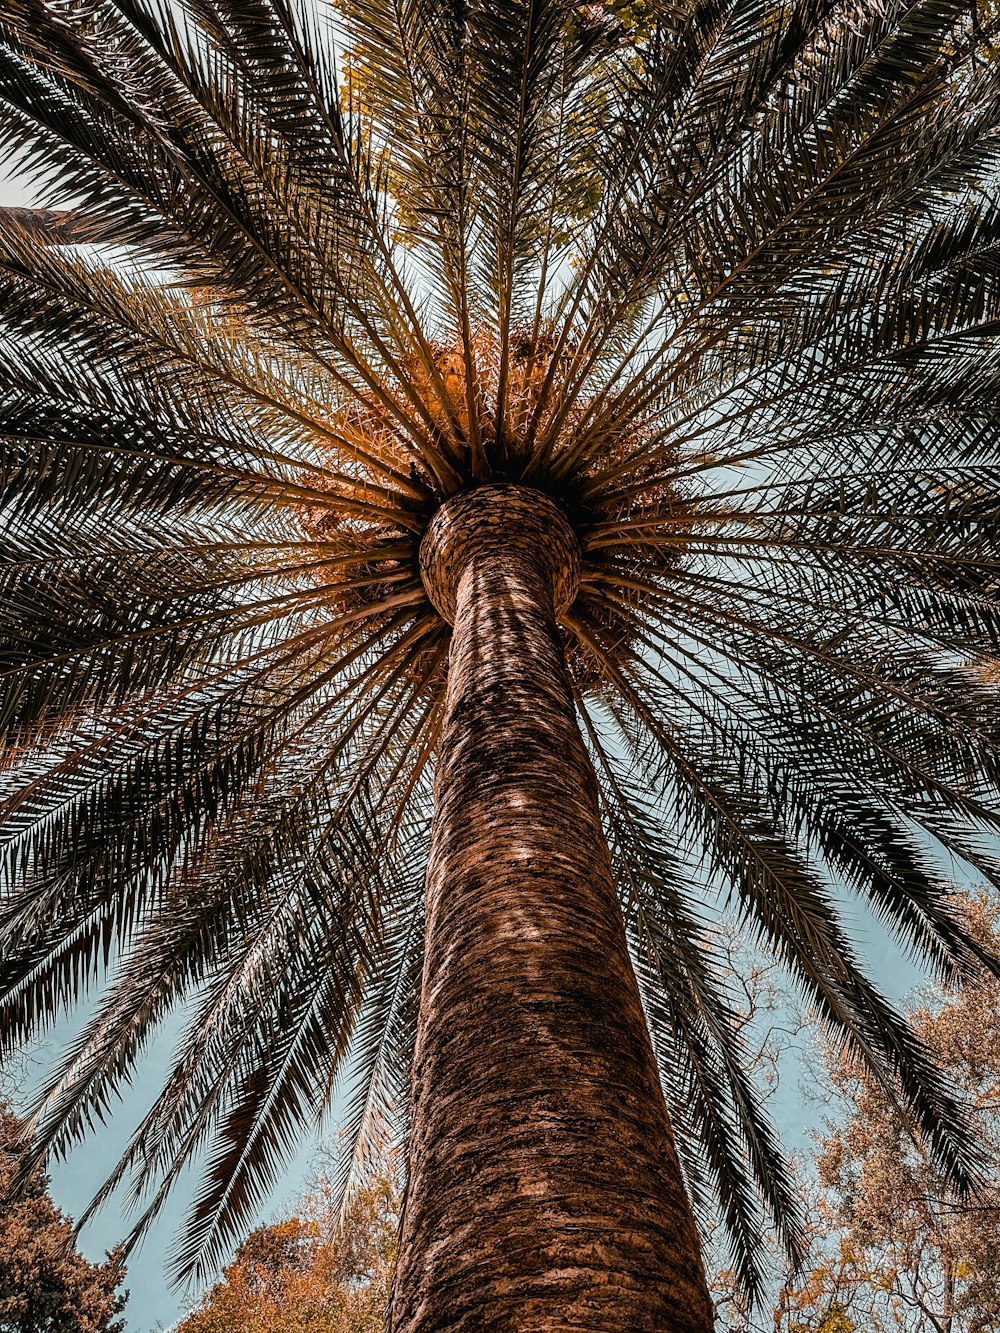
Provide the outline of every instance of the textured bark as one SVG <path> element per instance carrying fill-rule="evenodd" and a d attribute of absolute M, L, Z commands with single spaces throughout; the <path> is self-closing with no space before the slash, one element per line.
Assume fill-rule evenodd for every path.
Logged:
<path fill-rule="evenodd" d="M 425 583 L 438 606 L 455 608 L 446 719 L 440 750 L 427 896 L 427 949 L 416 1050 L 408 1189 L 390 1324 L 393 1332 L 574 1329 L 616 1333 L 703 1333 L 713 1325 L 696 1232 L 683 1186 L 599 821 L 596 781 L 575 720 L 552 599 L 572 596 L 572 537 L 555 508 L 525 488 L 495 487 L 462 499 L 453 522 L 428 535 L 439 544 L 425 562 Z"/>

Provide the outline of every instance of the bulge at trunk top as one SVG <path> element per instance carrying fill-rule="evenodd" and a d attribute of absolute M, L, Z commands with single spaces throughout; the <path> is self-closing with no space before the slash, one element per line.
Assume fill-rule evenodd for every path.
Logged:
<path fill-rule="evenodd" d="M 562 511 L 547 496 L 529 487 L 510 484 L 482 486 L 449 499 L 435 513 L 420 544 L 420 574 L 431 602 L 449 624 L 454 624 L 458 584 L 473 555 L 493 549 L 498 553 L 522 550 L 546 570 L 551 580 L 554 611 L 559 618 L 573 602 L 579 587 L 581 566 L 580 546 Z"/>

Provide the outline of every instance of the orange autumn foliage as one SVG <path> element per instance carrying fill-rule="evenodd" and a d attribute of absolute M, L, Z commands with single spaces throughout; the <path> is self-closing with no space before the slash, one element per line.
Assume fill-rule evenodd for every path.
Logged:
<path fill-rule="evenodd" d="M 254 1231 L 242 1245 L 218 1282 L 176 1329 L 180 1333 L 382 1333 L 395 1254 L 398 1202 L 394 1181 L 385 1174 L 360 1191 L 340 1228 L 325 1185 L 305 1203 L 305 1216 L 296 1216 Z"/>

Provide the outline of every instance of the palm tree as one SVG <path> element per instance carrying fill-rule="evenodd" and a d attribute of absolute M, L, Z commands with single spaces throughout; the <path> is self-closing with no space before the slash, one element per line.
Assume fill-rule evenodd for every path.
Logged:
<path fill-rule="evenodd" d="M 346 1087 L 352 1179 L 386 1133 L 408 1138 L 408 1182 L 391 1329 L 707 1330 L 712 1322 L 694 1221 L 720 1210 L 744 1285 L 758 1291 L 763 1218 L 798 1247 L 795 1199 L 751 1075 L 711 936 L 722 903 L 782 962 L 837 1044 L 867 1062 L 959 1189 L 976 1177 L 963 1115 L 931 1060 L 859 962 L 843 899 L 858 896 L 931 971 L 953 977 L 999 966 L 953 917 L 941 870 L 946 856 L 998 886 L 998 502 L 1000 210 L 995 201 L 1000 70 L 968 0 L 340 0 L 329 13 L 308 0 L 5 0 L 0 9 L 0 125 L 63 211 L 0 217 L 3 770 L 0 1025 L 9 1051 L 88 996 L 89 1016 L 37 1100 L 36 1155 L 64 1152 L 104 1115 L 170 1014 L 185 1016 L 174 1064 L 101 1195 L 131 1176 L 141 1230 L 189 1163 L 203 1173 L 177 1264 L 211 1266 L 246 1225 L 304 1128 Z"/>

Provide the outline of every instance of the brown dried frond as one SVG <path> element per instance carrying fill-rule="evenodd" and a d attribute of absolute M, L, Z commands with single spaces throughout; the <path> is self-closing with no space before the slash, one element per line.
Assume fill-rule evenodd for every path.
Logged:
<path fill-rule="evenodd" d="M 316 544 L 316 554 L 321 560 L 313 571 L 313 580 L 326 591 L 335 614 L 342 615 L 371 607 L 383 600 L 401 583 L 418 577 L 414 534 L 389 521 L 382 520 L 374 509 L 381 499 L 368 477 L 360 472 L 356 481 L 334 473 L 335 466 L 343 461 L 330 450 L 331 471 L 324 477 L 310 474 L 310 486 L 359 505 L 373 504 L 372 512 L 344 507 L 303 504 L 298 512 L 304 530 Z"/>
<path fill-rule="evenodd" d="M 687 551 L 693 529 L 693 514 L 684 490 L 672 479 L 679 465 L 678 451 L 668 444 L 646 445 L 641 427 L 610 434 L 601 443 L 600 466 L 603 473 L 623 464 L 622 476 L 606 493 L 586 491 L 587 476 L 581 478 L 580 487 L 587 496 L 577 517 L 584 557 L 580 608 L 601 651 L 611 663 L 620 663 L 639 649 L 635 642 L 635 627 L 643 607 L 656 600 L 660 586 L 665 586 Z M 592 650 L 583 644 L 574 644 L 566 650 L 575 677 L 583 688 L 594 691 L 606 683 L 606 670 Z"/>
<path fill-rule="evenodd" d="M 416 357 L 404 362 L 404 370 L 408 373 L 410 386 L 420 399 L 441 433 L 455 441 L 455 426 L 459 428 L 463 440 L 468 435 L 469 419 L 465 358 L 461 345 L 432 344 L 433 371 Z"/>

